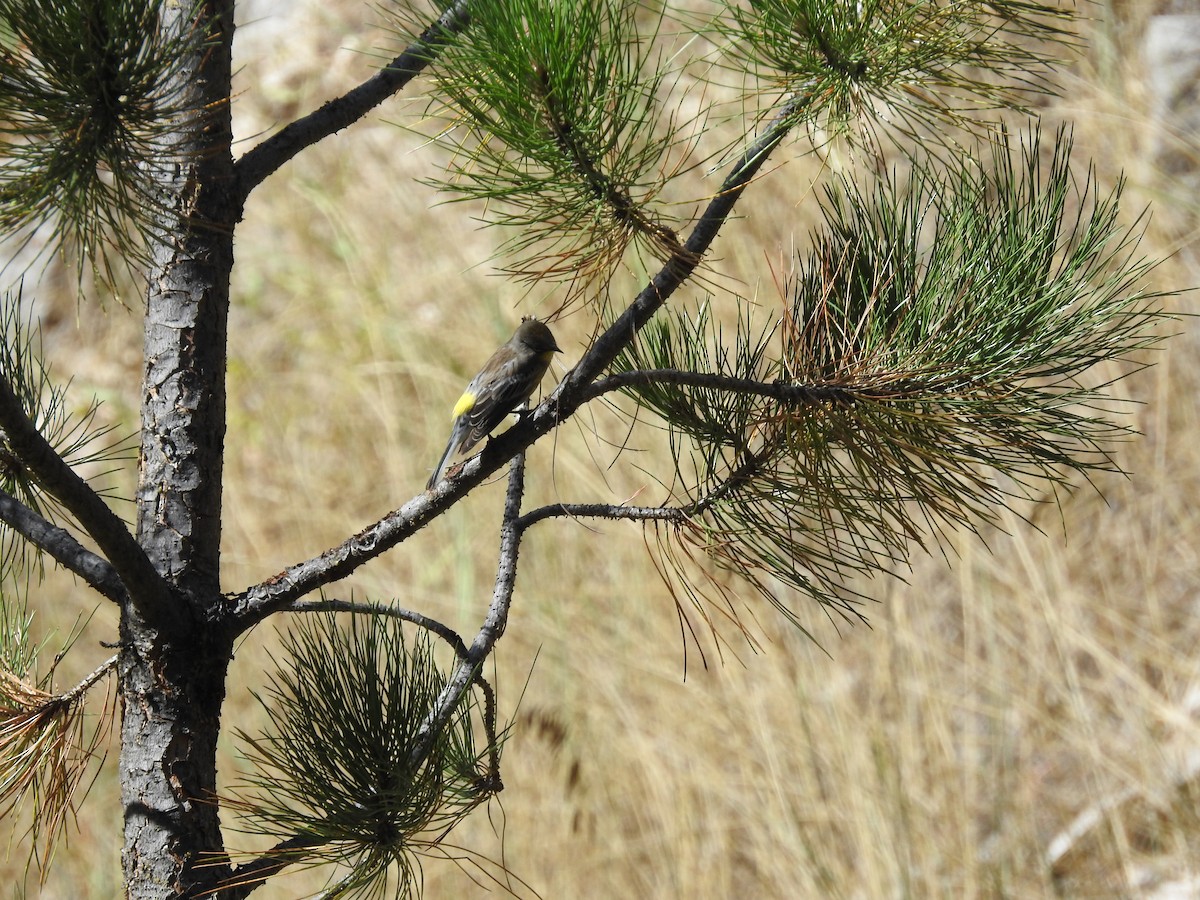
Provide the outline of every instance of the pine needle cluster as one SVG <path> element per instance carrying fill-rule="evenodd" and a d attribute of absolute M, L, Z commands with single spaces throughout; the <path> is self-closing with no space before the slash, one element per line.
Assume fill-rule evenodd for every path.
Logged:
<path fill-rule="evenodd" d="M 1136 257 L 1137 232 L 1118 221 L 1119 190 L 1104 195 L 1090 178 L 1081 187 L 1072 180 L 1069 138 L 1060 132 L 1044 165 L 1038 139 L 1022 146 L 996 146 L 987 161 L 967 161 L 954 172 L 918 170 L 911 184 L 839 182 L 827 189 L 823 204 L 825 225 L 797 260 L 783 314 L 771 327 L 755 328 L 748 317 L 728 336 L 706 316 L 677 312 L 645 330 L 615 368 L 631 377 L 626 390 L 666 421 L 692 519 L 678 535 L 776 600 L 785 584 L 853 617 L 860 599 L 844 586 L 847 576 L 892 570 L 954 526 L 977 530 L 1020 500 L 1039 501 L 1070 472 L 1117 471 L 1111 456 L 1114 443 L 1132 434 L 1105 388 L 1142 365 L 1138 353 L 1159 342 L 1157 296 L 1141 287 L 1150 265 Z"/>
<path fill-rule="evenodd" d="M 155 186 L 155 169 L 171 161 L 169 143 L 182 118 L 203 114 L 188 102 L 186 83 L 175 75 L 190 46 L 204 39 L 199 33 L 174 34 L 163 28 L 160 4 L 151 0 L 0 0 L 0 138 L 6 143 L 0 164 L 0 230 L 8 240 L 44 241 L 45 247 L 75 256 L 82 274 L 85 262 L 110 281 L 118 268 L 145 261 L 147 249 L 156 238 L 155 221 L 163 205 Z"/>
<path fill-rule="evenodd" d="M 494 745 L 477 750 L 472 719 L 473 699 L 469 693 L 446 725 L 430 738 L 425 728 L 447 681 L 435 663 L 431 643 L 423 636 L 410 646 L 398 622 L 378 615 L 350 615 L 343 625 L 333 613 L 306 614 L 285 640 L 281 659 L 260 702 L 271 724 L 256 737 L 239 731 L 251 769 L 227 803 L 242 810 L 257 833 L 273 834 L 285 839 L 278 853 L 309 865 L 338 863 L 349 868 L 327 897 L 376 896 L 392 870 L 398 878 L 395 897 L 406 897 L 419 886 L 419 856 L 437 845 L 454 825 L 499 788 Z"/>
<path fill-rule="evenodd" d="M 989 126 L 979 113 L 1007 108 L 1020 110 L 1038 96 L 1053 92 L 1052 70 L 1072 40 L 1069 15 L 1059 4 L 1009 0 L 981 3 L 874 0 L 840 3 L 823 0 L 752 0 L 748 5 L 729 3 L 725 14 L 715 17 L 712 24 L 728 40 L 730 48 L 721 64 L 749 74 L 757 90 L 773 104 L 781 97 L 802 95 L 808 99 L 797 117 L 829 136 L 846 135 L 853 141 L 877 147 L 881 136 L 911 152 L 914 142 L 958 148 L 953 135 L 958 129 L 973 133 Z"/>
<path fill-rule="evenodd" d="M 586 0 L 482 0 L 471 4 L 471 27 L 443 49 L 430 71 L 435 85 L 427 115 L 444 126 L 438 139 L 455 153 L 447 176 L 431 183 L 461 199 L 482 199 L 488 202 L 488 219 L 513 227 L 515 235 L 502 246 L 506 271 L 530 282 L 547 278 L 569 283 L 572 297 L 606 281 L 631 244 L 662 261 L 680 248 L 670 220 L 652 202 L 669 177 L 671 150 L 680 142 L 679 125 L 660 102 L 666 71 L 657 58 L 656 35 L 661 19 L 636 0 L 599 3 Z"/>
<path fill-rule="evenodd" d="M 29 862 L 45 875 L 60 839 L 86 796 L 104 755 L 104 746 L 114 718 L 110 703 L 91 721 L 85 713 L 88 691 L 109 673 L 117 662 L 114 656 L 72 689 L 59 694 L 52 690 L 53 669 L 40 677 L 36 676 L 37 661 L 42 647 L 32 640 L 24 581 L 7 577 L 0 581 L 0 821 L 16 823 L 18 812 L 28 809 Z M 70 635 L 61 653 L 65 653 L 77 635 Z"/>

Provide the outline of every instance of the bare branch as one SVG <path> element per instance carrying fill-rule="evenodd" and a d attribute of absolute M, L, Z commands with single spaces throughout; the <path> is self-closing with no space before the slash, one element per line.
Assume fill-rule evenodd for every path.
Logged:
<path fill-rule="evenodd" d="M 73 470 L 41 435 L 26 414 L 7 379 L 0 377 L 0 426 L 9 448 L 41 486 L 61 502 L 97 544 L 123 583 L 128 596 L 140 607 L 150 597 L 162 597 L 165 592 L 165 584 L 127 527 L 88 483 Z M 88 579 L 99 591 L 101 585 Z M 112 599 L 118 599 L 111 594 L 100 591 Z"/>
<path fill-rule="evenodd" d="M 83 678 L 76 686 L 63 693 L 56 695 L 54 699 L 60 702 L 69 704 L 74 703 L 104 677 L 108 675 L 116 666 L 119 660 L 119 654 L 115 654 L 106 660 L 91 673 Z"/>
<path fill-rule="evenodd" d="M 392 605 L 378 602 L 359 602 L 334 599 L 324 599 L 315 601 L 297 601 L 283 606 L 279 611 L 288 612 L 343 612 L 389 616 L 407 621 L 433 632 L 453 647 L 457 656 L 461 659 L 466 659 L 468 654 L 467 648 L 461 637 L 446 625 L 428 616 Z"/>
<path fill-rule="evenodd" d="M 441 45 L 450 37 L 464 30 L 470 21 L 468 0 L 456 0 L 417 40 L 383 69 L 354 89 L 290 124 L 249 151 L 235 165 L 237 184 L 236 194 L 243 203 L 253 189 L 302 151 L 354 123 L 401 89 L 438 56 Z"/>
<path fill-rule="evenodd" d="M 770 451 L 765 448 L 755 453 L 745 453 L 740 464 L 728 474 L 726 478 L 709 493 L 687 506 L 670 506 L 648 507 L 598 503 L 584 504 L 559 503 L 542 506 L 523 515 L 516 521 L 516 527 L 522 532 L 539 522 L 552 518 L 595 518 L 647 522 L 663 521 L 681 525 L 704 511 L 757 472 L 765 458 L 770 455 Z"/>
<path fill-rule="evenodd" d="M 476 678 L 480 668 L 497 641 L 505 631 L 517 573 L 517 562 L 522 534 L 518 524 L 524 489 L 524 453 L 519 453 L 512 462 L 501 526 L 500 550 L 492 601 L 486 617 L 469 650 L 452 675 L 422 727 L 423 739 L 417 742 L 412 755 L 413 762 L 419 761 L 427 754 L 437 734 L 453 712 L 468 687 Z"/>
<path fill-rule="evenodd" d="M 635 507 L 612 504 L 595 503 L 591 504 L 573 504 L 559 503 L 544 506 L 525 514 L 517 520 L 516 527 L 522 531 L 541 521 L 556 517 L 579 518 L 600 518 L 616 520 L 649 521 L 668 521 L 683 522 L 688 516 L 688 512 L 680 507 Z"/>
<path fill-rule="evenodd" d="M 119 654 L 114 654 L 68 691 L 52 694 L 27 683 L 12 672 L 0 672 L 0 680 L 3 684 L 0 696 L 6 701 L 30 713 L 38 715 L 53 713 L 74 705 L 98 682 L 112 671 L 119 661 Z M 12 713 L 14 709 L 4 709 L 5 713 Z"/>
<path fill-rule="evenodd" d="M 314 558 L 296 564 L 266 581 L 229 598 L 229 612 L 242 630 L 248 629 L 288 604 L 328 584 L 350 575 L 360 566 L 402 542 L 428 523 L 451 504 L 445 502 L 435 503 L 434 496 L 424 492 L 354 536 Z"/>
<path fill-rule="evenodd" d="M 85 548 L 66 530 L 53 524 L 6 492 L 0 490 L 0 520 L 67 569 L 77 575 L 105 597 L 117 603 L 124 603 L 129 597 L 117 572 L 106 560 Z"/>

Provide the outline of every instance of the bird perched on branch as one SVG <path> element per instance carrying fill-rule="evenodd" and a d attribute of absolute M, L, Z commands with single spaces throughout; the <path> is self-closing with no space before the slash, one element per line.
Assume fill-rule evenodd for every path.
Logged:
<path fill-rule="evenodd" d="M 542 321 L 526 317 L 511 338 L 495 352 L 469 384 L 453 409 L 454 422 L 449 442 L 427 485 L 427 489 L 432 490 L 440 480 L 447 461 L 452 454 L 468 452 L 501 423 L 507 415 L 528 401 L 548 369 L 554 353 L 561 351 L 548 327 Z"/>

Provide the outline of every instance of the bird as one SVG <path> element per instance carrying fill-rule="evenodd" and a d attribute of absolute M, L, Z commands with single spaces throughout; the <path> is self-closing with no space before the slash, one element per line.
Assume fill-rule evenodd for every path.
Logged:
<path fill-rule="evenodd" d="M 525 317 L 510 339 L 496 351 L 469 383 L 453 409 L 453 425 L 449 441 L 427 485 L 427 490 L 433 490 L 440 480 L 448 458 L 454 453 L 466 453 L 488 435 L 512 412 L 527 402 L 543 378 L 555 353 L 561 352 L 552 333 L 545 323 L 535 318 Z"/>

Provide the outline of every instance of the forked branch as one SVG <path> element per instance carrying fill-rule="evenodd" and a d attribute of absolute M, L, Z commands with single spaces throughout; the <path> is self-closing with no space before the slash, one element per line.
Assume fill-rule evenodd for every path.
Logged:
<path fill-rule="evenodd" d="M 491 441 L 482 453 L 466 462 L 456 476 L 443 482 L 437 492 L 424 492 L 340 545 L 314 558 L 293 565 L 271 579 L 230 597 L 230 611 L 242 631 L 324 585 L 348 576 L 360 566 L 406 540 L 573 413 L 593 396 L 592 385 L 624 348 L 694 271 L 743 193 L 772 152 L 790 131 L 809 98 L 804 94 L 786 103 L 761 135 L 736 164 L 695 225 L 683 249 L 672 257 L 632 302 L 614 324 L 601 334 L 550 397 L 503 435 Z"/>
<path fill-rule="evenodd" d="M 343 612 L 356 614 L 384 616 L 396 618 L 409 622 L 434 633 L 449 644 L 460 659 L 467 658 L 467 648 L 461 637 L 453 630 L 437 620 L 419 613 L 389 604 L 377 602 L 363 602 L 324 598 L 320 600 L 294 602 L 283 607 L 280 611 L 291 612 Z"/>
<path fill-rule="evenodd" d="M 96 543 L 123 583 L 134 603 L 141 607 L 165 598 L 166 585 L 126 526 L 89 484 L 70 467 L 38 431 L 27 415 L 7 379 L 0 377 L 0 428 L 11 451 L 39 484 L 66 508 Z M 115 600 L 111 593 L 104 594 Z"/>

